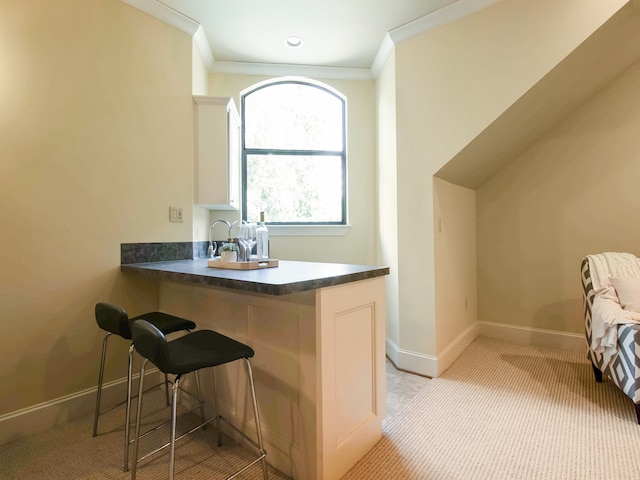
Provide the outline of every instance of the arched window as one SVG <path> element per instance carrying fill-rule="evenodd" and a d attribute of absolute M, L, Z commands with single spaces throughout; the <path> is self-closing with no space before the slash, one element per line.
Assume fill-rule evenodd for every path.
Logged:
<path fill-rule="evenodd" d="M 346 102 L 344 96 L 324 85 L 301 80 L 283 79 L 259 84 L 242 95 L 242 123 L 243 219 L 253 221 L 258 220 L 260 211 L 264 211 L 266 223 L 276 225 L 346 225 Z"/>

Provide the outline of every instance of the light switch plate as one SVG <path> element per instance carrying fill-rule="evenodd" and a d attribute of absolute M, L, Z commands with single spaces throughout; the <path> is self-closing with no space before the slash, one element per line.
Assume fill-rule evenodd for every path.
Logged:
<path fill-rule="evenodd" d="M 170 222 L 183 223 L 183 208 L 181 207 L 170 207 Z"/>

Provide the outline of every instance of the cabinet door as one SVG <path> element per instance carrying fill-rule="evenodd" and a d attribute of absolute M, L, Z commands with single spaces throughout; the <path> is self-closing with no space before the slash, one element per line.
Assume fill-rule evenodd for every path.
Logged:
<path fill-rule="evenodd" d="M 214 210 L 235 210 L 239 209 L 240 155 L 240 120 L 233 100 L 229 97 L 216 97 L 194 96 L 195 166 L 195 204 Z"/>
<path fill-rule="evenodd" d="M 228 162 L 229 169 L 228 174 L 229 183 L 228 184 L 228 203 L 231 209 L 237 210 L 240 206 L 240 158 L 241 154 L 240 150 L 241 134 L 239 115 L 232 100 L 227 108 L 227 128 Z"/>

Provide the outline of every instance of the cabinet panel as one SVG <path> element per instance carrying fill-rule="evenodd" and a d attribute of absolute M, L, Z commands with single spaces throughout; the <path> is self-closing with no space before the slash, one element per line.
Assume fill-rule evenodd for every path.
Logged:
<path fill-rule="evenodd" d="M 209 209 L 222 210 L 238 210 L 240 205 L 240 119 L 232 97 L 220 97 L 194 96 L 194 125 L 195 143 L 194 147 L 195 159 L 195 194 L 194 203 Z"/>
<path fill-rule="evenodd" d="M 314 295 L 307 292 L 280 296 L 239 293 L 225 289 L 202 287 L 162 281 L 160 288 L 160 310 L 194 320 L 200 329 L 212 329 L 250 345 L 255 351 L 252 362 L 261 420 L 262 431 L 268 462 L 287 475 L 300 480 L 322 480 L 316 473 L 317 465 L 316 455 L 317 445 L 316 407 L 317 403 L 315 321 Z M 253 414 L 248 403 L 246 377 L 241 363 L 235 362 L 215 368 L 215 381 L 218 388 L 218 412 L 242 427 L 250 437 L 255 438 Z M 214 384 L 212 372 L 204 370 L 201 374 L 203 393 L 208 406 L 213 405 Z M 190 407 L 195 407 L 188 396 L 183 396 L 183 402 Z M 233 435 L 233 431 L 226 429 L 225 433 Z M 184 381 L 192 381 L 192 375 Z"/>
<path fill-rule="evenodd" d="M 385 393 L 385 295 L 384 278 L 379 277 L 317 290 L 316 307 L 319 317 L 316 322 L 320 355 L 318 360 L 322 395 L 319 411 L 321 439 L 322 443 L 319 452 L 318 478 L 338 480 L 382 438 L 382 419 L 386 416 Z"/>

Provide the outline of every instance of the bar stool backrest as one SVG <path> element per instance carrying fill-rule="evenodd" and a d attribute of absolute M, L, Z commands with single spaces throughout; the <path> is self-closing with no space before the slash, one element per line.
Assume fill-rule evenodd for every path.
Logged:
<path fill-rule="evenodd" d="M 135 348 L 142 356 L 146 358 L 160 370 L 165 373 L 171 373 L 168 364 L 169 355 L 166 337 L 159 329 L 147 321 L 141 319 L 134 322 L 132 328 L 135 341 Z"/>
<path fill-rule="evenodd" d="M 132 335 L 128 315 L 124 309 L 118 306 L 102 302 L 95 305 L 95 313 L 96 321 L 100 328 L 104 330 L 121 336 L 126 339 L 132 339 Z"/>

